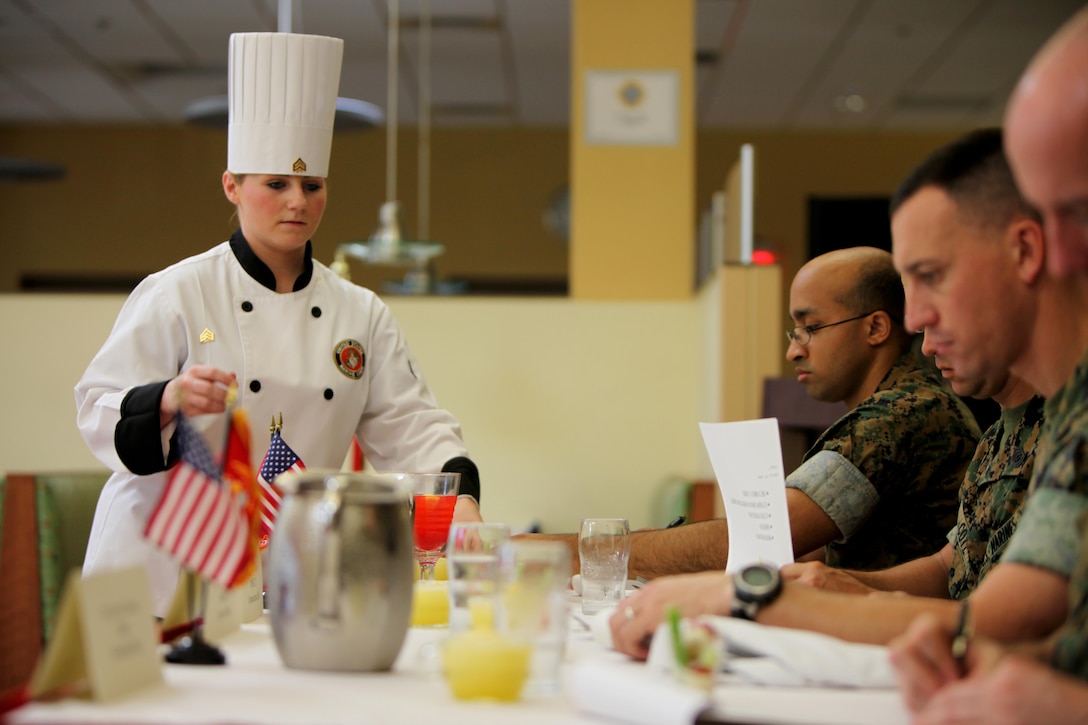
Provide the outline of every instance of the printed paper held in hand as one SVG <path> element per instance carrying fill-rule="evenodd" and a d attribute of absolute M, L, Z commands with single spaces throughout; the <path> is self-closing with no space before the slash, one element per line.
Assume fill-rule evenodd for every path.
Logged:
<path fill-rule="evenodd" d="M 749 564 L 761 562 L 779 567 L 793 562 L 792 540 L 785 491 L 785 481 L 777 420 L 772 418 L 728 423 L 700 423 L 702 434 L 723 499 L 729 531 L 729 553 L 726 572 L 734 572 Z"/>

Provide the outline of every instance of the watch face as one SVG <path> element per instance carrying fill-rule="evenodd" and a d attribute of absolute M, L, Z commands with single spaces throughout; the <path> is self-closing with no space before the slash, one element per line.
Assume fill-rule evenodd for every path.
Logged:
<path fill-rule="evenodd" d="M 781 586 L 779 573 L 775 568 L 764 565 L 753 565 L 742 569 L 738 576 L 740 580 L 737 587 L 738 593 L 742 598 L 757 601 L 765 601 L 775 596 Z"/>
<path fill-rule="evenodd" d="M 761 588 L 773 583 L 774 577 L 772 571 L 764 567 L 749 567 L 742 571 L 741 575 L 747 585 Z"/>

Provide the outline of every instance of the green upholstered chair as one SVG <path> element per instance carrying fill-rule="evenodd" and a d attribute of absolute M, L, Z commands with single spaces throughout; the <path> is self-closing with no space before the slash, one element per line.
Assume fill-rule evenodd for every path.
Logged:
<path fill-rule="evenodd" d="M 0 481 L 0 643 L 0 692 L 18 686 L 27 681 L 44 644 L 51 633 L 64 579 L 69 570 L 81 566 L 98 496 L 109 475 L 106 471 L 73 473 L 10 473 Z"/>

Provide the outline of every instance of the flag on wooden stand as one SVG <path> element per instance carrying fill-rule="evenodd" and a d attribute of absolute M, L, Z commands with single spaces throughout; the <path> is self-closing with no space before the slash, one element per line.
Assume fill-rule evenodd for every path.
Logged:
<path fill-rule="evenodd" d="M 259 534 L 260 548 L 265 549 L 268 544 L 268 538 L 274 529 L 281 499 L 281 492 L 274 482 L 277 477 L 283 473 L 304 470 L 306 465 L 282 438 L 282 415 L 278 424 L 274 420 L 271 428 L 271 442 L 261 465 L 258 479 L 260 492 L 260 521 Z"/>
<path fill-rule="evenodd" d="M 252 488 L 252 475 L 247 456 L 243 471 L 236 452 L 231 452 L 231 441 L 248 451 L 248 428 L 242 410 L 232 412 L 224 462 L 230 470 L 230 484 L 224 486 L 224 470 L 216 462 L 199 432 L 183 416 L 179 419 L 177 435 L 180 462 L 171 472 L 162 496 L 149 518 L 145 531 L 146 538 L 176 559 L 185 567 L 229 589 L 245 580 L 255 567 L 253 527 L 254 518 L 247 510 L 252 504 L 244 493 L 246 470 L 250 470 L 249 480 Z"/>
<path fill-rule="evenodd" d="M 242 567 L 235 577 L 235 585 L 245 582 L 255 575 L 259 558 L 260 490 L 251 462 L 251 438 L 247 415 L 239 408 L 233 408 L 230 414 L 231 419 L 223 461 L 223 479 L 229 483 L 237 502 L 241 505 L 248 528 L 247 541 L 247 557 Z"/>

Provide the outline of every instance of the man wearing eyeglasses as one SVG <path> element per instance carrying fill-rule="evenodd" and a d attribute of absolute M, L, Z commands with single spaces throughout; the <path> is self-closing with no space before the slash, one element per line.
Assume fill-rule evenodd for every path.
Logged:
<path fill-rule="evenodd" d="M 852 409 L 822 435 L 800 466 L 787 477 L 787 500 L 795 555 L 824 558 L 831 565 L 862 569 L 884 568 L 939 551 L 956 518 L 958 489 L 979 437 L 978 427 L 965 405 L 941 383 L 938 374 L 911 351 L 912 336 L 903 328 L 904 292 L 890 253 L 867 246 L 831 252 L 809 261 L 795 276 L 790 295 L 793 321 L 787 354 L 813 399 L 831 402 L 845 401 Z M 728 557 L 728 522 L 720 519 L 680 527 L 631 533 L 630 573 L 649 577 L 726 568 Z M 572 571 L 578 571 L 576 535 L 543 536 L 564 542 L 572 551 Z"/>

